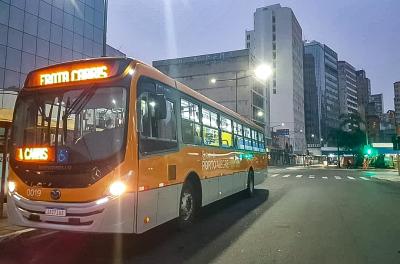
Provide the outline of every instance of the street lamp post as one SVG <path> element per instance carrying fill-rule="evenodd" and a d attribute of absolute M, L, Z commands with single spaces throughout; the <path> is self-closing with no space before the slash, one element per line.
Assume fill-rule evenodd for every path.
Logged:
<path fill-rule="evenodd" d="M 268 65 L 264 64 L 260 64 L 262 65 L 257 66 L 254 72 L 255 73 L 245 75 L 240 77 L 238 77 L 238 73 L 242 71 L 235 71 L 235 78 L 221 79 L 217 79 L 213 78 L 209 81 L 213 84 L 217 82 L 226 81 L 235 81 L 235 112 L 238 112 L 238 81 L 249 77 L 257 77 L 255 78 L 262 81 L 266 81 L 269 78 L 272 73 L 272 69 Z"/>

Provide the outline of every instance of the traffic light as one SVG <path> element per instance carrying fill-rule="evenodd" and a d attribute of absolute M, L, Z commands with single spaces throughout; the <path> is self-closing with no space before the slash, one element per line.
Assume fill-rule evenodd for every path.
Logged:
<path fill-rule="evenodd" d="M 369 157 L 376 156 L 377 154 L 377 153 L 376 149 L 373 148 L 369 145 L 365 145 L 364 148 L 364 155 L 365 155 Z"/>

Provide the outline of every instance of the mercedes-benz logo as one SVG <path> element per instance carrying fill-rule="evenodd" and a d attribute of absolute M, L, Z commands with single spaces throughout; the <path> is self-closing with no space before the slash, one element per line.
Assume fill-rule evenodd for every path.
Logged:
<path fill-rule="evenodd" d="M 52 199 L 54 200 L 58 200 L 61 196 L 61 194 L 60 190 L 56 189 L 53 189 L 50 194 Z"/>

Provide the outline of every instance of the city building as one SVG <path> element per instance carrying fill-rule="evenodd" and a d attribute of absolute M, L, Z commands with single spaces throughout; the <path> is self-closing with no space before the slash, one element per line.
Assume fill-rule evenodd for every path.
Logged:
<path fill-rule="evenodd" d="M 327 144 L 334 147 L 335 140 L 331 138 L 329 132 L 338 127 L 339 123 L 339 101 L 337 59 L 337 53 L 327 46 L 316 41 L 306 42 L 304 44 L 304 91 L 305 119 L 306 125 L 305 130 L 306 140 L 309 148 Z"/>
<path fill-rule="evenodd" d="M 400 124 L 400 81 L 394 83 L 394 96 L 395 114 L 396 126 L 399 126 Z"/>
<path fill-rule="evenodd" d="M 94 0 L 90 1 L 76 0 L 21 0 L 17 1 L 0 1 L 0 108 L 13 108 L 17 92 L 23 84 L 28 72 L 41 67 L 66 61 L 91 57 L 98 57 L 104 54 L 103 50 L 107 48 L 105 42 L 106 27 L 104 25 L 106 8 L 104 0 Z"/>
<path fill-rule="evenodd" d="M 363 70 L 358 70 L 357 72 L 356 70 L 357 91 L 357 95 L 359 111 L 361 116 L 363 120 L 366 120 L 366 110 L 369 100 L 371 93 L 371 86 L 369 78 L 366 77 L 366 72 Z"/>
<path fill-rule="evenodd" d="M 384 142 L 388 143 L 392 142 L 392 138 L 396 135 L 396 130 L 395 111 L 393 110 L 389 110 L 385 113 L 383 113 L 380 122 L 380 142 Z"/>
<path fill-rule="evenodd" d="M 381 93 L 379 94 L 372 94 L 369 99 L 369 102 L 371 102 L 375 103 L 376 113 L 377 115 L 382 116 L 382 115 L 384 112 L 383 94 Z"/>
<path fill-rule="evenodd" d="M 305 153 L 306 147 L 304 131 L 305 127 L 304 112 L 303 60 L 303 53 L 302 30 L 292 10 L 287 7 L 282 7 L 279 3 L 261 8 L 257 8 L 254 14 L 254 30 L 246 30 L 245 37 L 246 47 L 250 48 L 250 53 L 258 62 L 269 63 L 273 68 L 273 75 L 271 79 L 270 105 L 270 119 L 271 127 L 284 123 L 284 127 L 279 129 L 288 129 L 288 135 L 291 147 L 294 153 L 302 154 Z"/>
<path fill-rule="evenodd" d="M 357 86 L 356 81 L 356 70 L 352 65 L 345 61 L 338 61 L 338 78 L 339 96 L 340 114 L 346 115 L 349 114 L 357 114 L 358 112 Z"/>
<path fill-rule="evenodd" d="M 368 143 L 374 143 L 379 142 L 380 134 L 380 120 L 379 116 L 375 115 L 367 115 L 367 121 L 366 119 L 367 125 L 367 129 Z"/>
<path fill-rule="evenodd" d="M 366 111 L 366 115 L 368 116 L 371 115 L 378 116 L 378 117 L 382 114 L 379 114 L 379 112 L 376 102 L 373 102 L 371 101 L 367 103 Z"/>
<path fill-rule="evenodd" d="M 232 51 L 181 58 L 153 61 L 153 66 L 165 74 L 187 85 L 197 91 L 232 110 L 253 121 L 259 125 L 265 128 L 265 135 L 270 138 L 269 119 L 269 107 L 267 82 L 259 80 L 255 78 L 254 70 L 258 63 L 251 58 L 248 49 Z"/>

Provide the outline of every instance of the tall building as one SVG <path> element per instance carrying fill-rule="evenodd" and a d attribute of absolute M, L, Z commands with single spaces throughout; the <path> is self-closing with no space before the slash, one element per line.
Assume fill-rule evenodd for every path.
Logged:
<path fill-rule="evenodd" d="M 304 112 L 303 60 L 302 30 L 293 12 L 290 8 L 277 4 L 261 8 L 257 8 L 254 14 L 254 29 L 246 32 L 246 46 L 249 48 L 251 53 L 257 61 L 271 64 L 274 70 L 271 82 L 271 95 L 270 93 L 271 110 L 270 117 L 272 126 L 284 123 L 285 129 L 289 129 L 289 136 L 294 152 L 299 153 L 304 153 L 306 148 L 304 132 L 305 127 Z"/>
<path fill-rule="evenodd" d="M 257 63 L 250 57 L 248 49 L 234 51 L 165 60 L 153 61 L 153 66 L 165 74 L 176 79 L 215 101 L 251 120 L 265 128 L 265 133 L 269 138 L 269 108 L 267 83 L 258 81 L 254 75 L 254 70 Z"/>
<path fill-rule="evenodd" d="M 375 103 L 376 113 L 377 115 L 382 116 L 382 115 L 384 112 L 383 94 L 381 93 L 379 94 L 372 94 L 369 99 L 369 101 Z"/>
<path fill-rule="evenodd" d="M 395 115 L 395 111 L 393 110 L 389 110 L 385 113 L 383 113 L 380 122 L 380 142 L 388 142 L 388 143 L 392 142 L 392 137 L 396 135 L 396 128 Z"/>
<path fill-rule="evenodd" d="M 339 96 L 340 114 L 354 114 L 358 113 L 357 85 L 356 78 L 356 73 L 355 69 L 352 65 L 345 61 L 338 61 L 338 72 Z"/>
<path fill-rule="evenodd" d="M 400 81 L 394 83 L 394 96 L 395 114 L 396 126 L 399 126 L 400 124 Z"/>
<path fill-rule="evenodd" d="M 35 69 L 60 62 L 91 57 L 98 57 L 102 55 L 105 43 L 104 37 L 106 29 L 104 25 L 106 8 L 104 0 L 25 0 L 9 1 L 0 1 L 0 108 L 13 108 L 17 92 L 24 83 L 27 73 Z"/>
<path fill-rule="evenodd" d="M 334 144 L 327 141 L 330 139 L 329 134 L 332 128 L 337 128 L 339 123 L 339 103 L 337 59 L 337 53 L 327 46 L 316 41 L 304 42 L 304 102 L 305 106 L 306 138 L 307 143 L 312 145 L 329 143 L 330 146 Z"/>
<path fill-rule="evenodd" d="M 371 93 L 371 86 L 369 78 L 366 77 L 366 74 L 364 70 L 358 70 L 357 72 L 356 70 L 357 91 L 357 95 L 359 110 L 360 114 L 364 121 L 365 119 L 366 121 L 366 113 L 367 107 Z"/>

